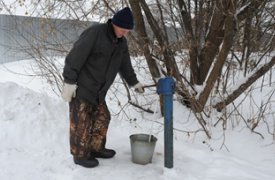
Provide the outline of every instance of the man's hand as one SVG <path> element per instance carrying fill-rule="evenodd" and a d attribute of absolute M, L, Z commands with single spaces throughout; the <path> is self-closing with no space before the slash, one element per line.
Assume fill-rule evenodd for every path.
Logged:
<path fill-rule="evenodd" d="M 144 93 L 144 88 L 142 84 L 140 83 L 138 83 L 134 85 L 134 90 L 139 93 L 141 94 Z"/>
<path fill-rule="evenodd" d="M 69 102 L 70 102 L 73 97 L 75 97 L 76 93 L 77 86 L 76 84 L 72 84 L 64 83 L 63 88 L 61 95 L 64 101 Z"/>

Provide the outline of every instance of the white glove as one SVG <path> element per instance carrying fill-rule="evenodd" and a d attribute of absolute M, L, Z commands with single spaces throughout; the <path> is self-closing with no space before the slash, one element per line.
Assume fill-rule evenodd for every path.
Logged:
<path fill-rule="evenodd" d="M 144 87 L 143 86 L 140 82 L 138 83 L 133 86 L 135 91 L 141 94 L 144 93 Z"/>
<path fill-rule="evenodd" d="M 72 97 L 75 97 L 76 93 L 77 86 L 76 84 L 72 84 L 64 83 L 63 88 L 61 95 L 64 101 L 69 102 L 71 101 Z"/>

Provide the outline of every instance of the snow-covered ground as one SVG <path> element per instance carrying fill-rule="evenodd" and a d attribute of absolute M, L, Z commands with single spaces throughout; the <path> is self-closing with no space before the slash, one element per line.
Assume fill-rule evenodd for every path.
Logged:
<path fill-rule="evenodd" d="M 162 123 L 163 120 L 158 113 L 154 114 L 141 113 L 131 106 L 125 107 L 123 116 L 115 115 L 119 108 L 109 95 L 107 99 L 110 109 L 113 115 L 108 134 L 107 147 L 117 150 L 117 155 L 111 159 L 99 159 L 100 164 L 97 168 L 88 169 L 74 164 L 69 151 L 69 130 L 68 105 L 53 93 L 45 82 L 35 76 L 23 76 L 19 74 L 32 74 L 28 60 L 0 65 L 0 92 L 1 96 L 0 101 L 0 180 L 73 180 L 77 179 L 86 180 L 94 179 L 101 180 L 140 180 L 160 180 L 235 180 L 275 180 L 275 145 L 271 138 L 261 139 L 259 135 L 250 132 L 245 128 L 237 128 L 215 135 L 216 130 L 212 128 L 213 138 L 209 142 L 202 131 L 189 135 L 177 129 L 174 133 L 174 167 L 170 169 L 164 167 L 164 157 L 163 126 L 150 120 Z M 131 163 L 131 153 L 129 136 L 135 133 L 151 133 L 158 138 L 152 162 L 151 164 L 143 165 Z M 198 125 L 191 119 L 189 110 L 174 101 L 174 128 L 191 130 Z M 223 146 L 223 139 L 226 139 Z"/>

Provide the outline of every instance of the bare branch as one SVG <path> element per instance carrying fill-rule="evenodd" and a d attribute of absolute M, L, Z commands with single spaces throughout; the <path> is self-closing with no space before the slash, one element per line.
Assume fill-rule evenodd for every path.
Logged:
<path fill-rule="evenodd" d="M 275 62 L 275 55 L 268 63 L 264 65 L 260 68 L 247 79 L 247 81 L 241 84 L 240 84 L 239 88 L 238 88 L 229 95 L 228 95 L 226 99 L 220 102 L 219 102 L 212 107 L 216 108 L 219 111 L 221 111 L 224 107 L 232 102 L 248 88 L 249 88 L 251 84 L 252 84 L 258 79 L 262 76 L 274 66 Z"/>

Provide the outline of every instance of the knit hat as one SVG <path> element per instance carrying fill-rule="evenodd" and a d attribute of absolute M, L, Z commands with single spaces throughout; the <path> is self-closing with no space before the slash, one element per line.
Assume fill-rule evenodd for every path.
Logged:
<path fill-rule="evenodd" d="M 115 13 L 112 19 L 112 22 L 113 24 L 125 29 L 133 29 L 134 25 L 133 16 L 131 11 L 129 7 L 126 7 L 124 8 L 119 11 Z"/>

